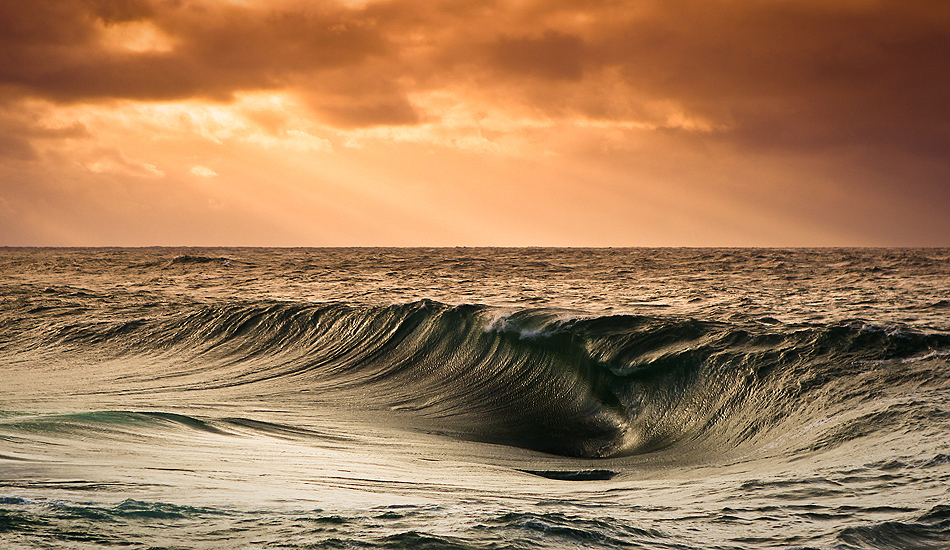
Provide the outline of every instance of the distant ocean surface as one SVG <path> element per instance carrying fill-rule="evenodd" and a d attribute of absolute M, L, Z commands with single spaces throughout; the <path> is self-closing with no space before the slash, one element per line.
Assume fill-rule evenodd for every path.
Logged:
<path fill-rule="evenodd" d="M 265 549 L 299 548 L 531 550 L 553 548 L 682 549 L 950 549 L 950 249 L 153 249 L 0 249 L 0 548 Z"/>

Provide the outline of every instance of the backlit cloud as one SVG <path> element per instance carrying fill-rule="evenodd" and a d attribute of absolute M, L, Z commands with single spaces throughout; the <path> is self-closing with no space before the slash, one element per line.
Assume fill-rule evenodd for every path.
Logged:
<path fill-rule="evenodd" d="M 193 174 L 200 177 L 216 177 L 218 174 L 208 167 L 199 165 L 200 166 L 195 166 L 189 171 Z"/>

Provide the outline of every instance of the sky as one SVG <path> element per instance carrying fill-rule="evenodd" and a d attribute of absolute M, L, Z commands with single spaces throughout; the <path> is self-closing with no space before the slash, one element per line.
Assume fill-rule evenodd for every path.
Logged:
<path fill-rule="evenodd" d="M 945 0 L 313 0 L 0 0 L 0 246 L 950 246 L 950 3 Z"/>

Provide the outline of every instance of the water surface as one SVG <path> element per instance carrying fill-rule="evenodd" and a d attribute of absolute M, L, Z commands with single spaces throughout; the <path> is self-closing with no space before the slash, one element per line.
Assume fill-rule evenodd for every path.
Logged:
<path fill-rule="evenodd" d="M 943 548 L 950 545 L 950 257 L 948 249 L 597 249 L 2 249 L 0 263 L 0 542 L 4 548 L 628 548 Z"/>

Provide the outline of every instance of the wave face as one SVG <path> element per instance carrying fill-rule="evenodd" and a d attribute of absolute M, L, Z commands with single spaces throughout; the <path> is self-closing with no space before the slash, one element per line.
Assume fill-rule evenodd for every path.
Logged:
<path fill-rule="evenodd" d="M 285 401 L 315 400 L 377 410 L 393 410 L 425 419 L 440 430 L 466 438 L 579 457 L 604 457 L 644 453 L 688 443 L 701 451 L 737 448 L 769 433 L 841 413 L 871 397 L 921 386 L 949 387 L 950 379 L 942 367 L 950 348 L 950 335 L 896 327 L 883 328 L 859 322 L 790 326 L 770 321 L 742 324 L 669 317 L 627 315 L 587 316 L 549 308 L 515 309 L 475 305 L 449 305 L 427 300 L 383 307 L 342 304 L 254 303 L 200 306 L 155 317 L 66 325 L 44 337 L 35 347 L 93 351 L 121 357 L 154 356 L 173 358 L 177 367 L 131 385 L 119 383 L 120 392 L 222 390 L 272 394 Z M 805 449 L 827 448 L 886 426 L 897 429 L 904 423 L 926 423 L 917 410 L 882 410 L 796 444 Z"/>

